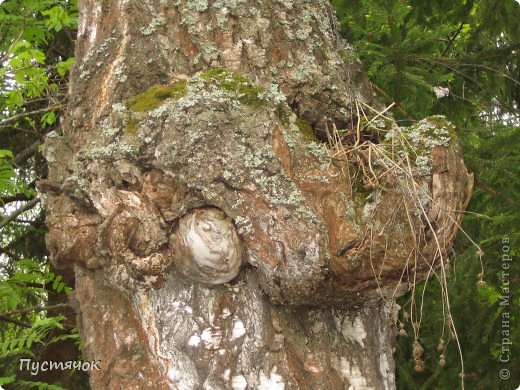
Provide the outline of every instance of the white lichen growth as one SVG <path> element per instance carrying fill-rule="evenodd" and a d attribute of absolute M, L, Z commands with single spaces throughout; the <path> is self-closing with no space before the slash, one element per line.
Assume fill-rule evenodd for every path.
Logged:
<path fill-rule="evenodd" d="M 405 129 L 404 131 L 408 139 L 414 147 L 418 148 L 421 146 L 431 149 L 435 146 L 443 146 L 448 147 L 452 139 L 450 132 L 449 126 L 452 126 L 441 116 L 434 116 L 424 119 L 415 125 Z"/>
<path fill-rule="evenodd" d="M 154 33 L 160 27 L 166 25 L 166 21 L 164 18 L 160 17 L 154 17 L 151 22 L 147 27 L 143 27 L 139 30 L 144 36 L 148 36 Z"/>
<path fill-rule="evenodd" d="M 125 68 L 127 67 L 123 64 L 118 66 L 117 66 L 114 73 L 118 81 L 122 83 L 126 82 L 127 78 L 128 78 L 126 74 L 125 73 Z"/>
<path fill-rule="evenodd" d="M 343 318 L 336 317 L 335 322 L 336 328 L 340 331 L 346 341 L 358 343 L 362 347 L 364 347 L 364 343 L 363 341 L 367 336 L 362 319 L 360 317 L 356 317 L 352 320 L 347 316 Z"/>
<path fill-rule="evenodd" d="M 203 12 L 207 10 L 208 8 L 208 1 L 206 0 L 189 0 L 191 1 L 187 2 L 187 6 L 189 10 L 193 10 L 199 12 Z"/>
<path fill-rule="evenodd" d="M 245 2 L 245 0 L 216 0 L 212 5 L 213 8 L 224 8 L 226 7 L 231 8 L 235 8 L 238 7 L 236 6 Z"/>
<path fill-rule="evenodd" d="M 442 116 L 438 115 L 428 117 L 409 127 L 401 127 L 395 128 L 387 132 L 385 136 L 385 141 L 390 142 L 398 148 L 398 152 L 399 157 L 404 158 L 408 157 L 413 164 L 416 171 L 419 175 L 427 175 L 431 173 L 431 152 L 436 147 L 449 147 L 456 137 L 454 126 Z"/>
<path fill-rule="evenodd" d="M 274 83 L 269 85 L 265 91 L 259 94 L 259 98 L 268 100 L 270 101 L 276 105 L 280 104 L 285 103 L 287 99 L 285 95 L 281 92 L 280 93 L 278 84 L 274 84 Z"/>
<path fill-rule="evenodd" d="M 128 112 L 128 109 L 127 109 L 125 104 L 121 103 L 116 103 L 112 105 L 112 111 L 116 114 L 124 115 L 125 114 Z"/>
<path fill-rule="evenodd" d="M 415 162 L 416 167 L 419 174 L 426 175 L 430 173 L 431 169 L 430 158 L 424 154 L 421 154 L 416 157 Z"/>
<path fill-rule="evenodd" d="M 248 217 L 236 216 L 234 219 L 236 225 L 239 233 L 240 235 L 250 234 L 254 233 L 254 229 L 252 224 L 249 218 Z"/>

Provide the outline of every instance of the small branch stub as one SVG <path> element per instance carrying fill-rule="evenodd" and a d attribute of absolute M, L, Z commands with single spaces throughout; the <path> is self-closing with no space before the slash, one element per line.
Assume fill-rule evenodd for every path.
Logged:
<path fill-rule="evenodd" d="M 222 284 L 230 281 L 238 275 L 243 261 L 242 245 L 234 224 L 221 210 L 213 208 L 194 209 L 181 218 L 174 232 L 170 238 L 170 242 L 177 270 L 186 277 L 197 282 L 212 285 Z"/>

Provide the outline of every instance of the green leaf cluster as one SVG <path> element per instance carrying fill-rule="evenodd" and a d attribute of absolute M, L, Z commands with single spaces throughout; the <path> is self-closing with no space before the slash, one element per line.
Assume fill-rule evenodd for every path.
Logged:
<path fill-rule="evenodd" d="M 18 386 L 27 386 L 34 382 L 23 377 L 19 378 L 21 374 L 18 370 L 19 366 L 19 359 L 24 358 L 37 359 L 39 350 L 46 346 L 70 338 L 74 343 L 79 343 L 79 337 L 77 329 L 72 329 L 67 333 L 55 333 L 57 329 L 64 330 L 65 317 L 60 315 L 54 316 L 52 311 L 44 309 L 50 293 L 70 293 L 71 289 L 63 283 L 62 277 L 51 272 L 48 265 L 44 266 L 31 259 L 22 259 L 16 263 L 10 276 L 1 275 L 0 280 L 0 320 L 4 321 L 0 327 L 0 365 L 2 369 L 0 373 L 0 383 L 11 383 Z"/>
<path fill-rule="evenodd" d="M 44 214 L 37 201 L 36 182 L 46 176 L 46 166 L 41 153 L 41 144 L 46 133 L 59 130 L 59 120 L 68 88 L 68 72 L 74 61 L 73 52 L 77 21 L 76 0 L 12 0 L 0 2 L 0 221 L 10 221 L 0 228 L 0 386 L 15 388 L 62 389 L 58 384 L 45 383 L 45 378 L 36 378 L 25 372 L 19 370 L 19 358 L 29 358 L 38 359 L 50 345 L 66 342 L 79 343 L 77 331 L 61 314 L 61 309 L 57 302 L 63 302 L 70 290 L 59 275 L 50 268 L 44 242 Z M 85 388 L 85 378 L 82 374 L 77 388 Z"/>

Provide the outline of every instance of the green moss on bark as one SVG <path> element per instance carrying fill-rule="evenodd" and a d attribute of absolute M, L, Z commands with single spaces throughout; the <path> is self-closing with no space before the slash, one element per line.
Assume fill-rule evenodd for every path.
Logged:
<path fill-rule="evenodd" d="M 298 128 L 306 140 L 314 142 L 319 142 L 314 133 L 312 127 L 308 122 L 301 118 L 297 117 L 295 121 L 295 124 Z"/>
<path fill-rule="evenodd" d="M 205 81 L 215 84 L 219 88 L 229 92 L 237 93 L 237 99 L 242 103 L 252 107 L 259 107 L 266 104 L 266 100 L 261 96 L 265 91 L 263 88 L 255 84 L 246 77 L 237 73 L 228 70 L 224 68 L 214 68 L 201 73 L 201 78 Z"/>
<path fill-rule="evenodd" d="M 165 100 L 174 98 L 178 98 L 186 94 L 186 80 L 182 80 L 168 85 L 156 85 L 148 89 L 142 93 L 130 99 L 126 102 L 126 106 L 130 111 L 137 112 L 143 112 L 152 110 L 162 105 Z"/>
<path fill-rule="evenodd" d="M 124 130 L 125 134 L 127 134 L 132 135 L 132 136 L 137 134 L 139 127 L 139 122 L 136 118 L 132 117 L 131 117 L 126 121 Z"/>

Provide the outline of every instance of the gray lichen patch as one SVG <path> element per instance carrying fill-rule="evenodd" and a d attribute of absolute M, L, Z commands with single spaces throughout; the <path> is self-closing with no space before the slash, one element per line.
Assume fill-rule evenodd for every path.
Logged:
<path fill-rule="evenodd" d="M 207 10 L 208 8 L 208 1 L 206 0 L 192 0 L 188 2 L 188 9 L 193 10 L 199 12 L 203 12 Z"/>
<path fill-rule="evenodd" d="M 418 149 L 422 147 L 430 149 L 436 146 L 441 146 L 448 147 L 451 143 L 453 141 L 457 139 L 455 128 L 445 117 L 438 115 L 428 117 L 409 127 L 404 129 L 404 134 L 411 144 L 413 146 Z"/>
<path fill-rule="evenodd" d="M 431 171 L 431 153 L 435 147 L 450 147 L 457 139 L 455 128 L 444 116 L 437 115 L 428 117 L 409 127 L 399 127 L 388 132 L 385 137 L 384 144 L 391 144 L 397 153 L 398 157 L 407 157 L 419 174 L 429 174 Z"/>
<path fill-rule="evenodd" d="M 240 74 L 228 70 L 224 68 L 216 68 L 199 73 L 199 78 L 227 92 L 242 103 L 252 107 L 258 107 L 265 104 L 267 100 L 264 97 L 265 90 L 261 87 L 255 84 L 248 78 Z"/>
<path fill-rule="evenodd" d="M 213 8 L 215 8 L 219 9 L 225 7 L 231 8 L 232 9 L 236 8 L 239 4 L 245 3 L 245 0 L 216 0 L 212 5 Z"/>
<path fill-rule="evenodd" d="M 151 35 L 160 27 L 166 25 L 166 21 L 164 18 L 160 17 L 154 17 L 151 22 L 147 27 L 141 27 L 140 32 L 144 35 L 142 36 L 147 36 Z"/>

